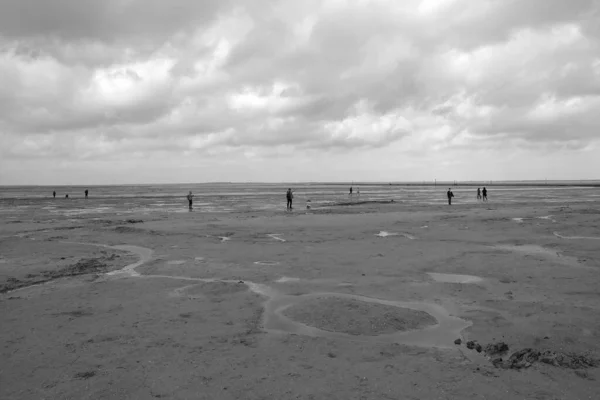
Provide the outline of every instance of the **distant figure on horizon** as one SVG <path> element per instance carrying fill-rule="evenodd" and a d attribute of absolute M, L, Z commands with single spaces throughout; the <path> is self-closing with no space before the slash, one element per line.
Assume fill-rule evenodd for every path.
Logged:
<path fill-rule="evenodd" d="M 454 196 L 454 195 L 450 188 L 449 188 L 447 193 L 448 203 L 450 206 L 452 203 L 452 199 Z"/>
<path fill-rule="evenodd" d="M 483 195 L 483 201 L 487 202 L 488 198 L 487 200 L 487 191 L 486 187 L 483 187 L 482 193 Z"/>
<path fill-rule="evenodd" d="M 67 194 L 66 193 L 65 198 L 69 198 L 69 195 Z"/>
<path fill-rule="evenodd" d="M 193 196 L 192 191 L 189 191 L 189 195 L 188 193 L 187 198 L 189 206 L 189 210 L 192 210 L 193 200 Z"/>
<path fill-rule="evenodd" d="M 56 191 L 53 191 L 53 198 L 56 198 Z"/>
<path fill-rule="evenodd" d="M 481 190 L 479 187 L 477 190 L 477 199 L 478 201 L 481 200 L 482 196 L 481 195 Z"/>
<path fill-rule="evenodd" d="M 352 198 L 353 192 L 353 187 L 351 186 L 349 190 L 349 197 Z"/>
<path fill-rule="evenodd" d="M 357 186 L 357 199 L 360 199 L 360 190 Z"/>
<path fill-rule="evenodd" d="M 294 207 L 292 207 L 293 199 L 293 193 L 290 187 L 287 191 L 286 193 L 287 203 L 287 209 L 290 210 Z"/>
<path fill-rule="evenodd" d="M 85 199 L 89 198 L 88 197 L 88 193 L 89 193 L 87 189 L 85 191 Z"/>

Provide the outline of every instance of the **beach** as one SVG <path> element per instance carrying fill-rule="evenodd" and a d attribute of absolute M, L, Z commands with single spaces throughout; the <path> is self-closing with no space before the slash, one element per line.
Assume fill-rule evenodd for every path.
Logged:
<path fill-rule="evenodd" d="M 1 349 L 0 399 L 596 399 L 600 390 L 600 189 L 593 187 L 532 187 L 488 186 L 488 203 L 477 202 L 474 186 L 451 187 L 456 197 L 448 207 L 445 186 L 360 185 L 360 196 L 349 197 L 346 186 L 321 184 L 275 185 L 199 185 L 90 187 L 90 199 L 83 199 L 83 188 L 0 188 L 0 337 Z M 295 189 L 294 210 L 285 211 L 285 190 Z M 194 192 L 194 209 L 188 210 L 185 195 Z"/>

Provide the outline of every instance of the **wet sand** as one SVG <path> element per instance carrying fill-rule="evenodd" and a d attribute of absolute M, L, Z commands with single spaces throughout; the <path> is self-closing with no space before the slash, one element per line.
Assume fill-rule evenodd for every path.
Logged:
<path fill-rule="evenodd" d="M 44 218 L 34 215 L 0 223 L 0 338 L 1 348 L 0 399 L 50 398 L 55 399 L 411 399 L 595 399 L 600 391 L 600 368 L 567 368 L 539 362 L 521 370 L 498 368 L 483 353 L 467 348 L 466 342 L 476 341 L 482 345 L 503 341 L 511 352 L 526 348 L 600 357 L 600 207 L 595 203 L 548 204 L 534 208 L 521 203 L 417 206 L 371 202 L 324 209 L 235 213 L 187 212 L 157 215 L 144 213 L 90 215 Z"/>

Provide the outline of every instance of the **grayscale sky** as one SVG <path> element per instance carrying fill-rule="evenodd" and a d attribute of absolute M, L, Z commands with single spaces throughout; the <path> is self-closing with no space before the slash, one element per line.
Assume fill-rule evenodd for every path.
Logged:
<path fill-rule="evenodd" d="M 87 184 L 228 181 L 356 181 L 552 179 L 592 179 L 600 176 L 600 4 L 599 0 L 322 0 L 283 1 L 265 0 L 0 0 L 0 184 Z"/>

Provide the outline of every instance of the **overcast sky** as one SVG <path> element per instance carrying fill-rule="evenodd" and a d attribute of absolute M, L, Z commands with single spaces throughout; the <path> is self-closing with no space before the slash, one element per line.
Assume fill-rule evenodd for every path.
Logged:
<path fill-rule="evenodd" d="M 552 179 L 589 179 L 600 178 L 600 0 L 410 0 L 334 1 L 221 0 L 0 0 L 0 184 L 76 184 L 197 182 L 214 181 L 358 181 Z"/>

